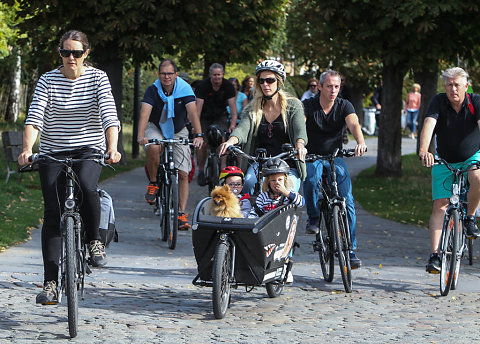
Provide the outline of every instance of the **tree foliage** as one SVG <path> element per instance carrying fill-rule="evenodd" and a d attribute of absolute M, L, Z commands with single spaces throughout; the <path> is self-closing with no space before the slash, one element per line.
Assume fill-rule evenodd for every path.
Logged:
<path fill-rule="evenodd" d="M 468 59 L 476 55 L 478 48 L 477 42 L 480 35 L 480 23 L 472 18 L 479 18 L 479 4 L 474 0 L 459 1 L 449 0 L 435 2 L 424 0 L 406 0 L 399 2 L 384 0 L 297 0 L 300 8 L 307 7 L 310 12 L 304 21 L 309 29 L 303 36 L 305 41 L 310 37 L 318 39 L 312 42 L 325 45 L 321 48 L 330 61 L 335 61 L 339 54 L 344 61 L 352 61 L 363 59 L 370 61 L 380 60 L 382 64 L 383 88 L 382 111 L 379 138 L 379 150 L 377 162 L 377 175 L 401 175 L 401 138 L 400 113 L 402 106 L 402 86 L 403 78 L 408 68 L 435 68 L 439 58 L 452 59 L 459 54 Z"/>

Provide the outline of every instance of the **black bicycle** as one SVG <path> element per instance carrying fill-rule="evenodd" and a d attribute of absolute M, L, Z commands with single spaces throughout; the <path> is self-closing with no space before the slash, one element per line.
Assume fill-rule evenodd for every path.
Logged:
<path fill-rule="evenodd" d="M 207 182 L 208 188 L 208 195 L 210 195 L 211 191 L 218 185 L 218 181 L 221 169 L 221 158 L 217 150 L 224 140 L 228 139 L 229 135 L 229 132 L 220 130 L 216 125 L 211 125 L 207 128 L 206 135 L 206 140 L 208 145 L 209 153 L 206 163 L 205 170 L 205 177 Z M 228 153 L 227 154 L 226 162 L 227 166 L 232 165 L 237 165 L 236 157 L 232 154 Z"/>
<path fill-rule="evenodd" d="M 465 226 L 463 225 L 467 215 L 468 203 L 467 195 L 468 189 L 468 183 L 465 174 L 469 171 L 480 168 L 480 162 L 475 162 L 466 167 L 461 169 L 453 168 L 448 162 L 441 158 L 435 157 L 435 164 L 444 164 L 453 174 L 452 194 L 449 199 L 449 204 L 445 213 L 439 250 L 441 262 L 440 281 L 440 291 L 442 296 L 447 296 L 451 288 L 453 290 L 457 289 L 461 257 L 468 251 L 468 261 L 471 266 L 473 263 L 473 238 L 468 237 Z"/>
<path fill-rule="evenodd" d="M 189 139 L 150 139 L 145 146 L 154 145 L 164 145 L 157 171 L 157 182 L 159 186 L 159 191 L 155 203 L 155 213 L 160 216 L 160 229 L 161 239 L 167 242 L 169 248 L 173 250 L 176 246 L 177 239 L 179 207 L 178 188 L 178 169 L 175 169 L 173 147 L 174 144 L 183 144 L 187 145 L 192 143 Z"/>
<path fill-rule="evenodd" d="M 230 304 L 231 296 L 231 289 L 244 285 L 249 292 L 256 286 L 265 285 L 268 296 L 274 298 L 281 295 L 289 273 L 293 264 L 290 253 L 296 245 L 294 240 L 297 226 L 300 216 L 300 212 L 294 204 L 283 204 L 271 211 L 257 218 L 226 218 L 210 216 L 208 209 L 211 198 L 207 197 L 198 203 L 193 217 L 192 238 L 194 252 L 198 265 L 198 274 L 191 283 L 195 285 L 212 287 L 212 302 L 214 314 L 217 319 L 223 318 Z M 266 159 L 283 158 L 292 160 L 297 153 L 294 149 Z M 240 154 L 255 162 L 260 162 L 261 158 L 253 157 L 245 153 L 235 146 L 230 146 L 230 151 Z M 261 183 L 262 178 L 258 178 L 257 184 Z"/>
<path fill-rule="evenodd" d="M 61 244 L 60 267 L 60 281 L 57 288 L 58 300 L 60 304 L 64 291 L 67 297 L 68 319 L 69 334 L 73 338 L 77 336 L 78 328 L 78 290 L 84 300 L 84 288 L 85 274 L 91 274 L 86 256 L 87 248 L 86 237 L 83 229 L 81 217 L 79 211 L 79 205 L 75 194 L 75 190 L 78 186 L 78 182 L 73 167 L 74 163 L 85 161 L 93 161 L 103 166 L 112 167 L 104 162 L 110 157 L 102 153 L 92 153 L 89 157 L 77 159 L 72 158 L 58 159 L 47 154 L 34 154 L 29 159 L 33 165 L 43 162 L 54 162 L 62 164 L 65 168 L 66 178 L 65 190 L 66 196 L 61 218 Z M 25 165 L 21 170 L 28 167 L 31 165 Z"/>
<path fill-rule="evenodd" d="M 319 160 L 327 160 L 330 166 L 329 177 L 325 167 L 322 175 L 321 194 L 318 200 L 318 207 L 320 211 L 319 225 L 319 231 L 316 235 L 316 239 L 313 243 L 313 250 L 319 252 L 319 257 L 322 271 L 325 281 L 330 282 L 333 280 L 334 272 L 334 256 L 338 257 L 341 275 L 345 290 L 348 293 L 352 292 L 352 272 L 349 254 L 352 248 L 345 198 L 339 195 L 335 165 L 334 161 L 336 157 L 351 157 L 355 156 L 355 149 L 336 149 L 332 154 L 324 155 L 308 154 L 306 158 L 306 162 L 313 162 Z"/>

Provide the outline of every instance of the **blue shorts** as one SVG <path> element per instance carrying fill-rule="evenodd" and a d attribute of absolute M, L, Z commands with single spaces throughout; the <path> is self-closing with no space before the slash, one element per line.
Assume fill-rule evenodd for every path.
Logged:
<path fill-rule="evenodd" d="M 453 178 L 453 174 L 443 163 L 438 165 L 434 165 L 431 172 L 432 176 L 432 199 L 434 200 L 444 198 L 450 198 L 452 191 Z M 476 161 L 480 161 L 480 150 L 473 155 L 469 158 L 463 162 L 456 163 L 452 163 L 451 166 L 455 168 L 462 168 L 466 167 Z"/>

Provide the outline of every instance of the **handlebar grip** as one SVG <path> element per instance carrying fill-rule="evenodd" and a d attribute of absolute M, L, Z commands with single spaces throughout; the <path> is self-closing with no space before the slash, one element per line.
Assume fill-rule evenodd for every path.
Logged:
<path fill-rule="evenodd" d="M 30 157 L 29 155 L 28 161 L 31 162 L 35 162 L 37 159 L 39 154 L 37 153 L 32 154 Z"/>

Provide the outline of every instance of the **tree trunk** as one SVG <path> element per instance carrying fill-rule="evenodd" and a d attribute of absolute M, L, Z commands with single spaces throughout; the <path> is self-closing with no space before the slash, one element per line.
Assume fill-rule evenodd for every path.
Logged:
<path fill-rule="evenodd" d="M 12 55 L 15 61 L 13 65 L 14 65 L 14 70 L 12 71 L 11 80 L 10 94 L 8 100 L 8 104 L 7 111 L 4 119 L 8 122 L 17 122 L 19 115 L 20 92 L 21 78 L 21 56 L 19 48 L 15 48 Z"/>
<path fill-rule="evenodd" d="M 140 96 L 140 77 L 141 67 L 138 65 L 135 66 L 134 81 L 134 105 L 133 113 L 134 111 L 133 122 L 132 148 L 132 158 L 136 160 L 139 156 L 139 145 L 137 141 L 138 124 L 139 118 L 140 106 L 139 102 Z"/>
<path fill-rule="evenodd" d="M 418 119 L 418 128 L 417 132 L 421 133 L 423 126 L 425 115 L 431 100 L 437 94 L 438 76 L 438 61 L 435 61 L 434 65 L 430 69 L 426 68 L 423 70 L 415 72 L 415 79 L 421 86 L 421 90 L 422 96 Z M 435 153 L 435 141 L 433 138 L 430 144 L 429 152 Z M 417 153 L 418 153 L 420 141 L 418 138 L 417 143 Z"/>
<path fill-rule="evenodd" d="M 99 62 L 100 69 L 106 72 L 107 76 L 108 75 L 112 90 L 112 93 L 115 100 L 116 107 L 118 118 L 122 124 L 122 94 L 123 62 L 122 58 L 111 59 L 103 62 Z M 122 156 L 120 163 L 122 164 L 126 164 L 126 155 L 123 147 L 122 131 L 119 132 L 118 149 Z"/>
<path fill-rule="evenodd" d="M 362 126 L 364 121 L 363 106 L 363 88 L 359 87 L 352 87 L 351 90 L 351 101 L 353 105 L 357 115 L 359 118 L 359 122 L 360 122 Z"/>
<path fill-rule="evenodd" d="M 375 173 L 377 176 L 392 177 L 401 177 L 401 122 L 402 96 L 403 78 L 405 73 L 405 69 L 401 64 L 394 65 L 384 64 L 382 73 L 383 81 L 383 86 L 381 103 L 382 107 L 381 113 L 379 117 L 379 124 L 378 147 L 377 164 Z"/>

